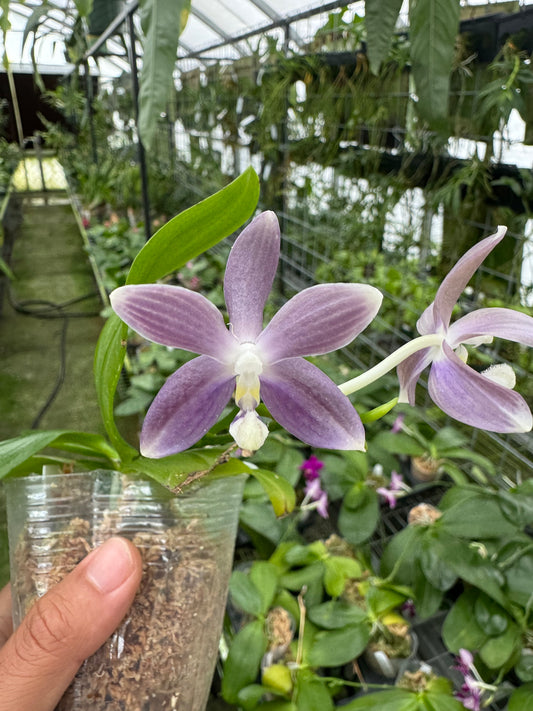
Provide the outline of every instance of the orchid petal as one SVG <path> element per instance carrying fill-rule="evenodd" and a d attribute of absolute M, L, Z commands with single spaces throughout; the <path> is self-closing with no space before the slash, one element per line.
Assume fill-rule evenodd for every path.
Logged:
<path fill-rule="evenodd" d="M 447 343 L 443 343 L 443 355 L 433 361 L 429 378 L 429 393 L 433 401 L 447 414 L 461 422 L 489 431 L 504 433 L 529 431 L 533 425 L 533 418 L 526 401 L 516 392 L 492 381 L 468 366 L 456 355 Z"/>
<path fill-rule="evenodd" d="M 277 312 L 258 339 L 257 343 L 268 362 L 272 363 L 284 358 L 299 356 L 317 355 L 330 352 L 348 344 L 372 321 L 379 309 L 383 295 L 374 287 L 362 284 L 337 283 L 339 284 L 321 284 L 306 289 L 293 297 Z"/>
<path fill-rule="evenodd" d="M 349 400 L 327 376 L 315 366 L 301 358 L 291 358 L 279 362 L 267 368 L 261 376 L 261 396 L 272 417 L 297 438 L 313 447 L 347 450 L 363 450 L 365 446 L 365 436 L 364 429 L 358 414 Z"/>
<path fill-rule="evenodd" d="M 450 326 L 446 338 L 447 342 L 453 350 L 458 345 L 478 336 L 489 335 L 520 343 L 533 347 L 533 318 L 525 313 L 504 308 L 493 308 L 480 309 L 469 313 L 459 319 Z"/>
<path fill-rule="evenodd" d="M 200 439 L 215 423 L 232 395 L 234 388 L 234 377 L 230 368 L 207 356 L 201 356 L 186 363 L 168 378 L 151 405 L 145 418 L 141 435 L 141 453 L 146 457 L 159 458 L 185 450 Z"/>
<path fill-rule="evenodd" d="M 111 305 L 120 318 L 143 337 L 160 344 L 210 356 L 223 362 L 229 362 L 239 344 L 227 329 L 222 316 L 218 309 L 202 295 L 179 286 L 159 284 L 123 285 L 110 294 Z"/>
<path fill-rule="evenodd" d="M 245 228 L 235 242 L 230 252 L 227 263 L 224 282 L 224 293 L 231 326 L 236 337 L 241 341 L 254 341 L 263 328 L 263 310 L 272 286 L 279 258 L 280 244 L 280 231 L 276 215 L 272 212 L 268 211 L 260 214 Z"/>
<path fill-rule="evenodd" d="M 433 332 L 442 326 L 447 327 L 450 320 L 453 308 L 475 272 L 487 256 L 503 238 L 506 232 L 506 227 L 499 226 L 496 233 L 480 241 L 465 253 L 446 276 L 437 291 L 435 300 L 424 312 L 417 323 L 417 329 L 422 335 Z"/>
<path fill-rule="evenodd" d="M 435 353 L 435 348 L 427 348 L 419 351 L 410 356 L 400 363 L 397 369 L 397 373 L 400 386 L 400 391 L 398 401 L 400 403 L 408 402 L 411 406 L 415 405 L 415 395 L 416 385 L 421 373 L 431 362 Z"/>

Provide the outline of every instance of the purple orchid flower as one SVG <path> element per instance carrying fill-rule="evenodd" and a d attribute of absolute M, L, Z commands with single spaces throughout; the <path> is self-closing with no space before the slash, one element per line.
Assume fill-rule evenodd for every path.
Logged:
<path fill-rule="evenodd" d="M 460 701 L 464 707 L 470 711 L 481 711 L 482 692 L 475 678 L 469 675 L 466 675 L 461 689 L 454 694 L 456 699 Z"/>
<path fill-rule="evenodd" d="M 328 499 L 327 492 L 321 489 L 320 478 L 316 478 L 308 481 L 304 490 L 305 496 L 305 502 L 310 500 L 316 502 L 316 509 L 318 514 L 323 518 L 329 518 L 328 507 Z"/>
<path fill-rule="evenodd" d="M 379 487 L 375 491 L 383 497 L 384 497 L 391 509 L 395 508 L 398 496 L 398 492 L 404 488 L 403 478 L 401 474 L 398 473 L 392 470 L 389 488 Z"/>
<path fill-rule="evenodd" d="M 274 419 L 292 434 L 310 446 L 339 449 L 363 449 L 365 440 L 363 425 L 351 402 L 326 375 L 303 357 L 329 352 L 347 345 L 371 322 L 379 309 L 382 297 L 378 289 L 362 284 L 320 284 L 302 291 L 287 302 L 263 330 L 263 310 L 274 279 L 280 252 L 280 233 L 276 215 L 264 211 L 245 228 L 232 247 L 225 272 L 224 289 L 230 324 L 228 329 L 220 312 L 203 295 L 178 286 L 160 284 L 129 285 L 116 289 L 110 296 L 113 309 L 130 326 L 142 336 L 157 343 L 202 354 L 181 367 L 169 377 L 149 408 L 141 433 L 141 452 L 146 456 L 158 458 L 185 450 L 199 440 L 214 424 L 233 394 L 240 411 L 230 427 L 230 433 L 243 451 L 252 453 L 262 445 L 268 433 L 267 427 L 255 412 L 261 398 Z"/>
<path fill-rule="evenodd" d="M 450 324 L 453 307 L 476 270 L 485 258 L 504 237 L 507 228 L 499 227 L 497 232 L 476 244 L 459 260 L 440 285 L 434 301 L 423 313 L 417 323 L 417 329 L 421 335 L 437 334 L 443 336 L 440 345 L 425 348 L 410 356 L 397 367 L 400 384 L 399 402 L 415 403 L 415 387 L 421 372 L 430 364 L 429 393 L 433 401 L 446 413 L 455 419 L 472 426 L 495 432 L 527 432 L 533 427 L 532 413 L 523 397 L 513 390 L 512 370 L 506 366 L 494 366 L 481 374 L 466 364 L 466 350 L 463 344 L 477 345 L 492 341 L 492 337 L 500 337 L 533 347 L 533 318 L 523 313 L 504 308 L 482 308 L 469 313 Z"/>
<path fill-rule="evenodd" d="M 313 453 L 309 458 L 302 463 L 299 468 L 303 473 L 304 477 L 307 481 L 311 481 L 320 477 L 320 471 L 323 467 L 324 463 L 316 457 Z"/>

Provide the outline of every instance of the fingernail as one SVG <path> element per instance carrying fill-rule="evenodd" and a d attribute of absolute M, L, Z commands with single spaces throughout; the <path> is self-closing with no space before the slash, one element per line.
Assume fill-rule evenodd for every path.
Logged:
<path fill-rule="evenodd" d="M 134 565 L 128 543 L 122 538 L 115 537 L 108 540 L 92 553 L 86 571 L 86 576 L 89 581 L 99 592 L 106 594 L 115 590 L 132 574 Z"/>

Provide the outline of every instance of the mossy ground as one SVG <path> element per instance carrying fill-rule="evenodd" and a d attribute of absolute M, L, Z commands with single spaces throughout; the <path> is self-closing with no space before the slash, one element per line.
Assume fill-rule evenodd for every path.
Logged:
<path fill-rule="evenodd" d="M 95 394 L 92 370 L 95 345 L 103 323 L 99 315 L 102 305 L 74 214 L 65 193 L 46 201 L 34 192 L 24 200 L 22 225 L 13 249 L 12 266 L 16 279 L 11 285 L 11 300 L 5 299 L 0 321 L 0 438 L 13 437 L 31 428 L 55 387 L 64 361 L 64 380 L 55 398 L 38 423 L 37 429 L 79 429 L 87 431 L 101 431 L 102 427 Z M 18 303 L 25 311 L 47 308 L 46 303 L 63 304 L 80 298 L 62 311 L 70 314 L 65 325 L 65 318 L 39 318 L 21 312 L 14 307 Z M 58 308 L 49 310 L 48 316 L 59 316 Z"/>

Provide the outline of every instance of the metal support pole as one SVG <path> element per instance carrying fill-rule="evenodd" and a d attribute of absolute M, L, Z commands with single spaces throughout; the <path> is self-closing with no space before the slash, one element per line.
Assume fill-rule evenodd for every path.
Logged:
<path fill-rule="evenodd" d="M 138 127 L 138 118 L 139 114 L 138 105 L 139 87 L 137 67 L 137 58 L 135 46 L 135 30 L 133 20 L 133 12 L 127 16 L 130 42 L 130 60 L 132 80 L 134 113 L 137 131 L 138 151 L 138 155 L 141 178 L 142 200 L 143 206 L 145 233 L 146 241 L 150 240 L 151 234 L 150 205 L 149 201 L 148 182 L 148 177 L 145 152 L 139 132 Z"/>
<path fill-rule="evenodd" d="M 98 165 L 98 157 L 97 146 L 94 122 L 93 91 L 92 78 L 90 74 L 90 69 L 88 59 L 85 59 L 83 63 L 84 67 L 86 98 L 89 124 L 92 158 L 94 164 Z"/>
<path fill-rule="evenodd" d="M 279 268 L 279 287 L 280 293 L 284 298 L 286 294 L 285 283 L 285 261 L 283 258 L 283 253 L 284 237 L 287 231 L 287 208 L 288 202 L 287 198 L 288 180 L 287 178 L 290 164 L 288 124 L 289 96 L 289 88 L 287 88 L 284 97 L 284 114 L 280 127 L 282 174 L 280 203 L 281 207 L 280 224 L 280 228 L 282 240 L 281 245 L 281 256 Z M 286 57 L 289 51 L 290 33 L 290 24 L 287 22 L 284 27 L 284 53 Z"/>

